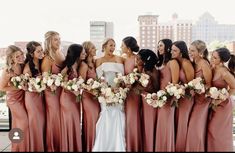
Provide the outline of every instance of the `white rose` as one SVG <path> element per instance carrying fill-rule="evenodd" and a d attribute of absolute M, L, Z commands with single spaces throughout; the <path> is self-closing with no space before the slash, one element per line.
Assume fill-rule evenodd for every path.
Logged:
<path fill-rule="evenodd" d="M 164 95 L 162 98 L 163 101 L 166 101 L 167 99 L 166 95 L 165 97 Z"/>
<path fill-rule="evenodd" d="M 75 91 L 78 91 L 78 86 L 75 84 L 73 84 L 71 88 Z"/>
<path fill-rule="evenodd" d="M 105 103 L 106 101 L 104 97 L 103 96 L 99 96 L 98 99 L 99 102 L 101 103 Z"/>
<path fill-rule="evenodd" d="M 72 89 L 71 86 L 67 86 L 67 89 L 70 90 Z"/>
<path fill-rule="evenodd" d="M 47 79 L 47 86 L 51 86 L 53 84 L 54 80 L 53 79 L 49 79 L 48 81 Z"/>
<path fill-rule="evenodd" d="M 36 83 L 38 83 L 42 80 L 38 77 L 36 77 L 36 81 L 35 79 Z"/>
<path fill-rule="evenodd" d="M 150 103 L 151 105 L 152 101 L 151 99 L 147 99 L 146 101 L 149 105 Z"/>
<path fill-rule="evenodd" d="M 18 76 L 14 79 L 16 79 L 16 81 L 20 82 L 21 80 L 22 79 Z"/>
<path fill-rule="evenodd" d="M 59 78 L 55 80 L 55 84 L 57 87 L 60 86 L 61 83 Z"/>

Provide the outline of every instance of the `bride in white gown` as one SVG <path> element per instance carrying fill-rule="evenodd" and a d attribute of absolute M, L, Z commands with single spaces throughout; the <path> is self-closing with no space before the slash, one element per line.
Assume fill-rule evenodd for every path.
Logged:
<path fill-rule="evenodd" d="M 125 132 L 125 121 L 124 106 L 120 104 L 121 105 L 106 106 L 105 104 L 101 103 L 101 110 L 99 118 L 96 124 L 96 136 L 94 145 L 92 151 L 126 151 Z M 115 50 L 115 43 L 113 39 L 108 39 L 103 45 L 102 47 L 105 52 L 105 53 L 104 57 L 97 59 L 96 64 L 97 68 L 96 69 L 97 75 L 99 78 L 103 75 L 106 81 L 107 81 L 109 85 L 114 86 L 114 84 L 113 80 L 116 75 L 116 73 L 120 73 L 124 74 L 124 69 L 123 62 L 122 58 L 117 56 L 113 55 L 113 51 Z"/>

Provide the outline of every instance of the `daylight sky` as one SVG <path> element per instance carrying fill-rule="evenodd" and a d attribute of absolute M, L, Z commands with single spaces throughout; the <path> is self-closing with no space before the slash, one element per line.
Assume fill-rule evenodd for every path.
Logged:
<path fill-rule="evenodd" d="M 235 24 L 235 11 L 234 0 L 170 0 L 94 0 L 0 0 L 0 47 L 6 47 L 16 41 L 31 41 L 29 40 L 43 41 L 44 33 L 49 30 L 54 30 L 60 33 L 61 37 L 61 40 L 81 43 L 86 40 L 89 40 L 90 36 L 89 29 L 90 31 L 89 25 L 90 21 L 96 20 L 114 22 L 114 38 L 119 48 L 122 39 L 126 36 L 131 35 L 135 37 L 138 36 L 138 20 L 137 22 L 138 15 L 143 15 L 150 11 L 155 15 L 159 15 L 159 22 L 162 22 L 170 20 L 173 13 L 177 13 L 180 20 L 181 19 L 189 19 L 194 21 L 198 19 L 203 13 L 207 11 L 221 24 Z"/>

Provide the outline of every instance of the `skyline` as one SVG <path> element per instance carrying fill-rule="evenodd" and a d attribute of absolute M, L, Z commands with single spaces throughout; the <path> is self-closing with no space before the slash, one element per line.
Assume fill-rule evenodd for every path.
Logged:
<path fill-rule="evenodd" d="M 61 39 L 63 41 L 69 41 L 77 43 L 81 43 L 86 40 L 90 40 L 90 21 L 102 21 L 113 22 L 114 26 L 114 38 L 116 42 L 116 48 L 119 49 L 123 38 L 130 35 L 138 38 L 138 15 L 144 15 L 148 12 L 152 12 L 153 15 L 159 15 L 158 22 L 165 22 L 171 20 L 172 13 L 178 13 L 178 20 L 191 20 L 195 22 L 203 13 L 208 12 L 212 15 L 219 24 L 235 24 L 235 18 L 231 18 L 231 14 L 235 14 L 235 10 L 232 4 L 232 0 L 224 0 L 223 3 L 227 5 L 223 5 L 214 4 L 212 0 L 205 1 L 201 0 L 193 1 L 181 0 L 173 1 L 169 5 L 169 1 L 157 0 L 152 0 L 126 1 L 122 0 L 116 1 L 101 0 L 97 1 L 87 0 L 88 1 L 66 0 L 59 1 L 53 0 L 48 1 L 46 0 L 23 0 L 19 1 L 15 0 L 10 0 L 8 1 L 0 2 L 1 6 L 0 13 L 0 47 L 6 47 L 16 41 L 27 41 L 34 40 L 43 42 L 44 33 L 50 30 L 54 30 L 60 33 Z"/>

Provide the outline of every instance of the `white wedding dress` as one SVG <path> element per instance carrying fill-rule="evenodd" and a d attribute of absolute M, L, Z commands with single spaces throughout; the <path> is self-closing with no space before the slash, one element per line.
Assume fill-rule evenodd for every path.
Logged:
<path fill-rule="evenodd" d="M 106 105 L 101 103 L 101 110 L 99 118 L 96 124 L 96 136 L 94 145 L 92 151 L 122 151 L 126 151 L 125 132 L 125 116 L 124 112 L 123 105 L 106 106 Z M 113 80 L 116 75 L 116 73 L 120 73 L 124 74 L 124 68 L 123 64 L 110 62 L 106 62 L 99 66 L 96 70 L 98 77 L 104 76 L 105 80 L 110 84 L 108 85 L 114 86 L 114 84 Z"/>

